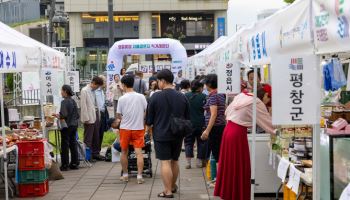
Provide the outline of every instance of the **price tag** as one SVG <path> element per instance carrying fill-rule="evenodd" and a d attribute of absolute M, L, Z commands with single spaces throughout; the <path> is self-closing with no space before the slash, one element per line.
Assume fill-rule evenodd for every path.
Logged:
<path fill-rule="evenodd" d="M 284 158 L 282 158 L 279 163 L 278 167 L 278 171 L 277 171 L 279 179 L 280 177 L 283 183 L 284 181 L 285 183 L 285 180 L 289 166 L 290 165 L 289 161 Z"/>

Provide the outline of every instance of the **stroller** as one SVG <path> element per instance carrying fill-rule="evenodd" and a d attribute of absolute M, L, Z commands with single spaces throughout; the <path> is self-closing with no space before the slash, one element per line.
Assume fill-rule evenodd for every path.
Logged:
<path fill-rule="evenodd" d="M 142 150 L 143 151 L 144 161 L 144 168 L 143 173 L 144 175 L 148 175 L 151 179 L 153 176 L 152 164 L 151 151 L 152 153 L 151 139 L 149 134 L 146 134 L 145 137 L 145 144 Z M 138 171 L 137 164 L 137 158 L 134 149 L 132 145 L 129 145 L 128 162 L 128 171 L 130 175 L 137 175 Z M 123 174 L 122 170 L 121 172 L 121 176 Z"/>

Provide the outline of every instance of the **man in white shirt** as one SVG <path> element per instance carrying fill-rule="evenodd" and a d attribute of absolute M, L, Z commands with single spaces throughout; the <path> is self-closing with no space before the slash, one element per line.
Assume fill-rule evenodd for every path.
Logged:
<path fill-rule="evenodd" d="M 131 75 L 126 75 L 121 79 L 122 87 L 124 88 L 125 94 L 119 98 L 117 109 L 117 118 L 116 116 L 117 123 L 120 123 L 120 145 L 122 150 L 121 161 L 123 173 L 121 180 L 128 183 L 128 160 L 127 158 L 128 154 L 129 144 L 133 144 L 137 158 L 138 173 L 137 178 L 137 183 L 140 184 L 144 183 L 144 180 L 142 176 L 143 171 L 144 161 L 142 151 L 143 146 L 144 148 L 144 137 L 145 133 L 144 126 L 145 122 L 144 120 L 147 107 L 147 102 L 145 96 L 136 92 L 135 92 L 133 88 L 134 84 L 134 77 Z"/>
<path fill-rule="evenodd" d="M 103 85 L 103 80 L 97 76 L 92 79 L 91 83 L 84 87 L 81 91 L 81 97 L 80 101 L 81 111 L 81 120 L 84 125 L 84 142 L 91 151 L 92 157 L 96 157 L 99 155 L 99 151 L 98 147 L 99 143 L 99 135 L 100 121 L 99 117 L 100 115 L 98 107 L 95 92 L 96 88 L 97 89 Z"/>

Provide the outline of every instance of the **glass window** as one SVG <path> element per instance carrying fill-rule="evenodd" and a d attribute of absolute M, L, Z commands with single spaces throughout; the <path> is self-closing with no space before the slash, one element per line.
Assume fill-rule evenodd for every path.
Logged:
<path fill-rule="evenodd" d="M 186 32 L 187 36 L 212 36 L 214 33 L 213 23 L 210 21 L 187 21 L 186 24 Z"/>
<path fill-rule="evenodd" d="M 82 24 L 83 37 L 86 38 L 93 38 L 94 36 L 94 25 L 93 23 L 90 23 L 86 24 Z"/>

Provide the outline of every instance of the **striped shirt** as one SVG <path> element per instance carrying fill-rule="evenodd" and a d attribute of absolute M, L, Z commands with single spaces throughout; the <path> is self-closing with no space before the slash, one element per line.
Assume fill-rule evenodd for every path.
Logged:
<path fill-rule="evenodd" d="M 217 91 L 214 91 L 209 94 L 206 104 L 204 105 L 205 115 L 205 119 L 206 125 L 208 125 L 210 118 L 211 114 L 210 110 L 210 106 L 217 106 L 218 110 L 217 111 L 217 118 L 216 118 L 214 126 L 226 125 L 225 112 L 225 106 L 226 98 L 225 94 L 218 94 Z"/>

